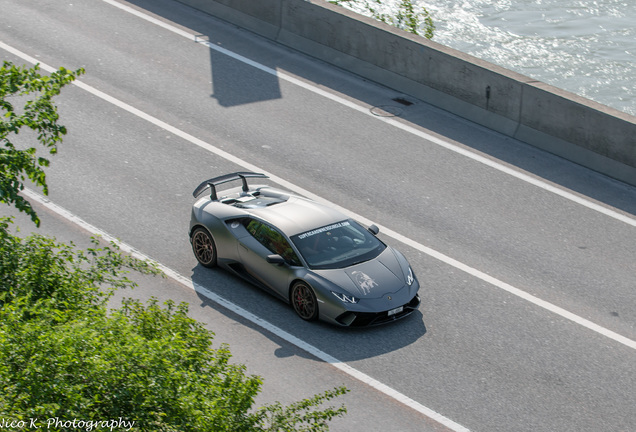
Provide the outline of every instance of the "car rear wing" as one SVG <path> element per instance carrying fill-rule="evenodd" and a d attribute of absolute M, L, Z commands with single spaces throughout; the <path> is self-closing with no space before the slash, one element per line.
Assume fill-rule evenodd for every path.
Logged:
<path fill-rule="evenodd" d="M 210 179 L 203 182 L 194 190 L 193 195 L 195 198 L 199 195 L 206 189 L 209 187 L 211 190 L 210 200 L 217 200 L 216 186 L 228 182 L 241 179 L 242 181 L 242 190 L 247 193 L 249 189 L 246 178 L 269 178 L 265 174 L 250 172 L 237 172 L 235 173 L 227 174 Z"/>

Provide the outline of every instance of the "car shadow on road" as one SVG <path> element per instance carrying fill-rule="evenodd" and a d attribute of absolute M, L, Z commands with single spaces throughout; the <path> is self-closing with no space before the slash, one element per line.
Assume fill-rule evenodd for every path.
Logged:
<path fill-rule="evenodd" d="M 319 321 L 307 322 L 298 317 L 290 305 L 257 287 L 221 269 L 208 269 L 198 265 L 192 269 L 191 278 L 197 289 L 197 295 L 201 302 L 199 308 L 210 308 L 243 325 L 262 334 L 280 346 L 275 352 L 276 356 L 281 358 L 295 356 L 324 361 L 347 362 L 375 357 L 400 350 L 418 341 L 426 335 L 427 331 L 423 315 L 419 310 L 404 318 L 384 325 L 361 328 L 343 328 Z M 222 303 L 216 300 L 215 296 L 222 298 Z"/>

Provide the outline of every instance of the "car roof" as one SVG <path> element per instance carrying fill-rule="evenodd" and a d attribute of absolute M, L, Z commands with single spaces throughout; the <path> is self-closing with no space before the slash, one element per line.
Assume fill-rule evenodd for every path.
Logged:
<path fill-rule="evenodd" d="M 347 219 L 349 218 L 342 213 L 332 208 L 308 199 L 292 195 L 289 195 L 289 199 L 283 202 L 279 202 L 274 205 L 250 209 L 249 213 L 260 218 L 276 227 L 285 233 L 286 235 L 291 236 Z"/>

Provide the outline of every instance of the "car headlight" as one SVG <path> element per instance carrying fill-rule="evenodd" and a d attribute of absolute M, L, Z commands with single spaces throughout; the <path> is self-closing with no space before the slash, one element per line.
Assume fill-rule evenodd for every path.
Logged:
<path fill-rule="evenodd" d="M 412 285 L 414 281 L 414 276 L 411 267 L 409 267 L 408 270 L 406 277 L 406 282 L 408 286 L 410 286 Z"/>
<path fill-rule="evenodd" d="M 354 304 L 358 303 L 359 299 L 351 295 L 348 295 L 341 293 L 331 291 L 332 294 L 344 303 L 349 303 Z"/>

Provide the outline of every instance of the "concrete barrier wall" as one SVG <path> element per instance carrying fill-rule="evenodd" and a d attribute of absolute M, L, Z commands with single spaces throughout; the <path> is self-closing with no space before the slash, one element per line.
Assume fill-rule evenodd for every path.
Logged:
<path fill-rule="evenodd" d="M 455 50 L 320 0 L 178 0 L 283 44 L 410 95 L 488 127 L 636 186 L 636 117 L 621 112 Z"/>

